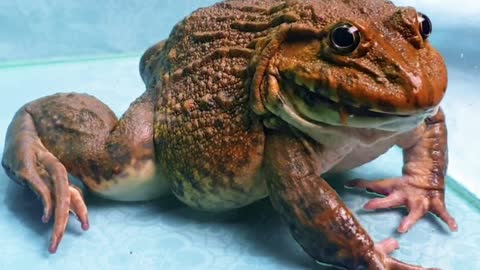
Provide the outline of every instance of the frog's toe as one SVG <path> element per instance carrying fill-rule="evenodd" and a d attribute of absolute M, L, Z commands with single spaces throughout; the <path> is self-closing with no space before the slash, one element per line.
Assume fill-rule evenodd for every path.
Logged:
<path fill-rule="evenodd" d="M 64 234 L 67 225 L 70 212 L 74 214 L 80 222 L 83 230 L 88 230 L 89 226 L 87 209 L 80 191 L 75 186 L 68 186 L 68 194 L 61 199 L 59 203 L 56 203 L 55 208 L 55 220 L 49 250 L 50 253 L 55 253 L 62 238 Z"/>
<path fill-rule="evenodd" d="M 51 182 L 50 191 L 54 200 L 54 223 L 49 252 L 55 253 L 64 234 L 68 221 L 70 212 L 74 213 L 82 224 L 82 229 L 87 230 L 89 227 L 87 209 L 82 196 L 80 190 L 69 183 L 67 171 L 57 158 L 47 151 L 42 151 L 37 155 L 39 163 L 45 170 L 43 179 L 47 179 Z"/>
<path fill-rule="evenodd" d="M 444 198 L 444 190 L 435 190 L 418 187 L 411 184 L 412 180 L 407 175 L 399 178 L 378 180 L 379 181 L 355 180 L 351 181 L 346 184 L 347 187 L 364 189 L 382 195 L 387 196 L 382 198 L 375 198 L 368 201 L 364 206 L 365 209 L 370 210 L 383 209 L 404 206 L 408 208 L 409 214 L 402 220 L 398 230 L 400 233 L 404 233 L 411 229 L 419 220 L 429 212 L 433 213 L 441 219 L 447 224 L 451 231 L 456 231 L 458 228 L 454 218 L 449 214 L 446 208 Z"/>
<path fill-rule="evenodd" d="M 409 210 L 409 214 L 402 220 L 398 230 L 400 233 L 404 233 L 411 229 L 423 216 L 430 212 L 438 217 L 446 223 L 451 231 L 458 231 L 458 226 L 455 220 L 448 212 L 445 205 L 443 198 L 443 194 L 437 194 L 440 192 L 438 191 L 419 192 L 421 190 L 415 190 L 419 193 L 415 194 L 411 191 L 407 193 L 404 191 L 406 204 Z"/>
<path fill-rule="evenodd" d="M 423 267 L 408 264 L 395 259 L 389 255 L 400 247 L 398 241 L 393 238 L 389 238 L 375 244 L 375 250 L 378 258 L 383 258 L 383 262 L 384 268 L 381 269 L 396 270 L 441 270 L 437 268 L 421 268 Z"/>
<path fill-rule="evenodd" d="M 393 193 L 383 198 L 376 198 L 369 201 L 364 205 L 364 209 L 367 210 L 372 210 L 381 209 L 392 208 L 400 206 L 404 204 L 405 200 L 399 193 Z"/>
<path fill-rule="evenodd" d="M 435 200 L 432 206 L 431 212 L 444 221 L 448 226 L 451 231 L 458 231 L 458 226 L 455 219 L 450 215 L 448 211 L 444 202 L 439 200 Z"/>
<path fill-rule="evenodd" d="M 83 230 L 88 230 L 89 228 L 88 213 L 86 205 L 83 198 L 81 190 L 77 187 L 72 185 L 70 187 L 71 203 L 70 210 L 71 208 L 71 213 L 73 213 L 77 218 L 81 224 Z"/>
<path fill-rule="evenodd" d="M 404 196 L 400 192 L 395 192 L 398 187 L 401 183 L 398 179 L 386 179 L 374 181 L 370 181 L 366 180 L 357 179 L 347 182 L 346 187 L 353 188 L 364 189 L 370 192 L 386 196 L 382 198 L 375 198 L 370 200 L 364 205 L 364 209 L 368 210 L 372 210 L 390 208 L 396 207 L 404 205 L 406 201 Z"/>
<path fill-rule="evenodd" d="M 395 250 L 399 249 L 399 244 L 397 240 L 393 238 L 389 238 L 375 244 L 375 249 L 385 254 L 390 254 L 394 252 Z"/>
<path fill-rule="evenodd" d="M 348 181 L 345 186 L 349 188 L 353 188 L 364 189 L 370 192 L 378 193 L 379 194 L 383 195 L 387 195 L 391 193 L 398 183 L 399 182 L 395 179 L 386 179 L 374 181 L 370 181 L 361 179 L 357 179 L 349 181 Z"/>

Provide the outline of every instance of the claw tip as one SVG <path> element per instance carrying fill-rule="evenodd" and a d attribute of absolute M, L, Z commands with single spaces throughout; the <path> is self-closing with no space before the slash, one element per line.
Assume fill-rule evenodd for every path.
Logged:
<path fill-rule="evenodd" d="M 85 224 L 84 222 L 81 226 L 84 231 L 87 231 L 89 228 L 89 224 L 87 221 Z"/>
<path fill-rule="evenodd" d="M 43 215 L 41 219 L 44 224 L 48 223 L 49 221 L 49 217 L 47 215 Z"/>
<path fill-rule="evenodd" d="M 51 245 L 48 250 L 50 254 L 55 254 L 57 250 L 58 245 Z"/>
<path fill-rule="evenodd" d="M 363 210 L 367 211 L 371 211 L 372 212 L 376 210 L 376 208 L 371 206 L 370 202 L 368 202 L 363 206 Z"/>

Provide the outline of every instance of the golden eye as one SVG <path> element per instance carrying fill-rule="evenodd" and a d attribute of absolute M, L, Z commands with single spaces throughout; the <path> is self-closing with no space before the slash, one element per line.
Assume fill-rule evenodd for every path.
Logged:
<path fill-rule="evenodd" d="M 426 14 L 418 13 L 418 19 L 420 32 L 424 40 L 425 38 L 425 40 L 431 35 L 433 28 L 432 23 L 428 16 L 424 15 Z"/>
<path fill-rule="evenodd" d="M 346 54 L 351 53 L 360 45 L 361 37 L 359 29 L 351 24 L 347 23 L 343 23 L 338 25 L 331 30 L 330 35 L 330 40 L 331 44 L 336 51 L 342 54 Z"/>

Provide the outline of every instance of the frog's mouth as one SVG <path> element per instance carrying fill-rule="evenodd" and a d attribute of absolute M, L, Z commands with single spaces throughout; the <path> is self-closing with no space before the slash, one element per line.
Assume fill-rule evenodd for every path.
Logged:
<path fill-rule="evenodd" d="M 421 112 L 410 114 L 398 114 L 382 111 L 378 109 L 365 107 L 354 104 L 341 103 L 321 93 L 335 92 L 333 91 L 325 91 L 325 89 L 319 89 L 311 90 L 310 88 L 300 84 L 282 81 L 282 93 L 286 100 L 285 105 L 291 108 L 302 118 L 312 123 L 321 124 L 326 124 L 336 126 L 343 126 L 357 128 L 364 128 L 373 129 L 396 132 L 407 131 L 416 127 L 428 117 L 433 115 L 437 112 L 438 107 L 432 108 Z"/>

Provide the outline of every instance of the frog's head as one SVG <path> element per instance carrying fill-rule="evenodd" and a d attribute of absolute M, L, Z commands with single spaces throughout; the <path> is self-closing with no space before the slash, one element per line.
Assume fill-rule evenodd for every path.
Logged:
<path fill-rule="evenodd" d="M 340 1 L 334 8 L 325 6 L 325 1 L 315 1 L 311 2 L 317 23 L 297 22 L 283 25 L 265 41 L 257 46 L 257 51 L 263 51 L 263 57 L 259 57 L 259 67 L 253 80 L 253 106 L 257 112 L 268 111 L 293 124 L 303 122 L 360 128 L 370 128 L 391 131 L 404 131 L 415 127 L 427 117 L 435 114 L 445 93 L 447 82 L 447 71 L 442 57 L 429 43 L 428 38 L 433 28 L 428 17 L 412 8 L 399 8 L 387 1 Z"/>

